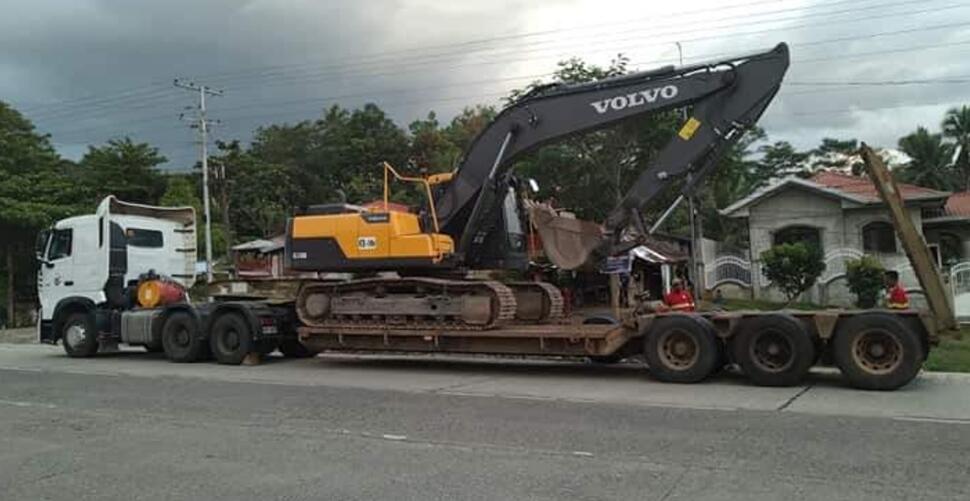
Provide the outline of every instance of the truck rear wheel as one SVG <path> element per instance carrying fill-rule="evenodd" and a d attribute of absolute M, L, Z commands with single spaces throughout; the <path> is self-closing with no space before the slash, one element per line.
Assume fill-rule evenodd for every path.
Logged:
<path fill-rule="evenodd" d="M 746 321 L 741 327 L 741 331 L 731 343 L 734 359 L 753 383 L 764 386 L 793 386 L 801 382 L 815 361 L 815 346 L 803 324 L 791 316 L 778 314 L 754 317 Z"/>
<path fill-rule="evenodd" d="M 210 343 L 213 354 L 219 364 L 237 365 L 241 364 L 246 355 L 255 349 L 255 345 L 249 325 L 243 317 L 236 313 L 227 313 L 218 317 L 212 326 L 210 334 Z"/>
<path fill-rule="evenodd" d="M 98 351 L 97 331 L 93 317 L 89 314 L 84 312 L 78 312 L 68 315 L 62 325 L 61 338 L 64 350 L 69 357 L 76 358 L 85 358 L 94 356 Z"/>
<path fill-rule="evenodd" d="M 205 342 L 199 337 L 197 322 L 191 314 L 183 311 L 177 311 L 168 316 L 162 328 L 162 342 L 163 350 L 169 360 L 173 362 L 182 363 L 194 362 L 207 355 Z"/>
<path fill-rule="evenodd" d="M 893 316 L 885 313 L 869 313 L 857 315 L 848 319 L 840 325 L 833 341 L 833 353 L 836 364 L 851 385 L 857 388 L 872 390 L 894 390 L 910 382 L 918 373 L 924 358 L 922 346 L 918 335 Z"/>
<path fill-rule="evenodd" d="M 687 315 L 672 315 L 658 318 L 651 327 L 644 340 L 644 355 L 651 373 L 656 379 L 666 382 L 691 383 L 702 381 L 716 369 L 720 358 L 719 344 L 714 334 L 714 329 L 706 319 Z"/>

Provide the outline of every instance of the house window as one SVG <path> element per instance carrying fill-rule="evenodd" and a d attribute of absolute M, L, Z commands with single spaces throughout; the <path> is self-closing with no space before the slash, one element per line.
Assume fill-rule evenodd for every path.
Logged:
<path fill-rule="evenodd" d="M 867 252 L 888 253 L 896 253 L 896 245 L 895 232 L 892 224 L 885 222 L 873 222 L 864 226 L 862 231 L 863 241 L 863 250 Z"/>
<path fill-rule="evenodd" d="M 773 241 L 774 245 L 794 243 L 805 243 L 815 247 L 821 250 L 821 238 L 818 228 L 807 226 L 790 226 L 774 232 Z"/>
<path fill-rule="evenodd" d="M 948 266 L 958 263 L 962 260 L 962 241 L 960 237 L 952 233 L 941 233 L 939 237 L 939 245 L 942 264 Z"/>

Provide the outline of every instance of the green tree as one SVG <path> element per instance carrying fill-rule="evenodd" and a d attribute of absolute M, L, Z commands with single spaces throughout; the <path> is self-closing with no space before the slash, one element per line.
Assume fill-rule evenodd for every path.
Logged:
<path fill-rule="evenodd" d="M 822 254 L 816 246 L 801 242 L 777 245 L 761 253 L 764 275 L 770 280 L 771 284 L 781 290 L 786 297 L 788 305 L 802 293 L 814 285 L 818 278 L 825 269 L 825 265 Z"/>
<path fill-rule="evenodd" d="M 842 140 L 831 138 L 823 138 L 819 146 L 811 152 L 813 170 L 828 170 L 832 169 L 849 172 L 854 175 L 863 175 L 865 167 L 863 162 L 857 154 L 860 146 L 857 139 Z"/>
<path fill-rule="evenodd" d="M 113 139 L 103 146 L 97 147 L 91 146 L 80 162 L 84 184 L 93 194 L 96 201 L 108 195 L 114 195 L 124 201 L 152 204 L 156 204 L 166 188 L 165 178 L 156 168 L 168 160 L 159 153 L 158 149 L 146 143 L 136 143 L 126 136 L 124 139 Z"/>
<path fill-rule="evenodd" d="M 796 175 L 804 177 L 811 173 L 806 164 L 812 152 L 799 151 L 792 145 L 786 141 L 779 141 L 772 144 L 764 145 L 757 150 L 761 153 L 761 158 L 755 165 L 753 176 L 753 186 L 760 187 L 774 179 L 792 175 Z"/>
<path fill-rule="evenodd" d="M 943 136 L 952 142 L 958 150 L 958 154 L 953 166 L 958 176 L 958 181 L 954 189 L 970 190 L 970 106 L 965 105 L 958 108 L 954 107 L 947 111 L 942 124 Z"/>
<path fill-rule="evenodd" d="M 76 214 L 85 209 L 89 210 L 84 201 L 84 193 L 73 180 L 76 176 L 75 165 L 60 159 L 50 142 L 49 137 L 38 133 L 31 122 L 10 106 L 0 100 L 0 227 L 3 275 L 6 286 L 2 292 L 6 303 L 8 324 L 16 325 L 15 305 L 18 297 L 32 297 L 35 289 L 32 245 L 38 231 L 58 219 Z"/>
<path fill-rule="evenodd" d="M 949 190 L 953 185 L 953 171 L 950 163 L 953 151 L 953 146 L 944 142 L 941 134 L 930 133 L 925 127 L 919 127 L 916 131 L 899 139 L 899 148 L 912 159 L 900 170 L 900 180 L 921 186 L 941 190 Z"/>
<path fill-rule="evenodd" d="M 846 276 L 848 287 L 857 297 L 856 306 L 863 308 L 871 308 L 875 306 L 881 292 L 884 288 L 884 276 L 885 270 L 878 260 L 870 256 L 863 256 L 859 259 L 851 259 L 846 261 Z"/>

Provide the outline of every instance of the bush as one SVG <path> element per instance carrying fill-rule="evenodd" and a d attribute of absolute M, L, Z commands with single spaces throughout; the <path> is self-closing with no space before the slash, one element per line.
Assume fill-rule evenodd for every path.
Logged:
<path fill-rule="evenodd" d="M 875 306 L 884 287 L 884 269 L 880 262 L 871 256 L 863 256 L 859 259 L 851 259 L 846 261 L 846 276 L 849 290 L 857 296 L 856 305 L 861 308 L 871 308 Z"/>
<path fill-rule="evenodd" d="M 761 256 L 765 276 L 770 280 L 772 285 L 777 287 L 785 294 L 788 304 L 813 285 L 824 270 L 825 266 L 821 251 L 815 246 L 800 242 L 777 245 L 763 252 Z"/>

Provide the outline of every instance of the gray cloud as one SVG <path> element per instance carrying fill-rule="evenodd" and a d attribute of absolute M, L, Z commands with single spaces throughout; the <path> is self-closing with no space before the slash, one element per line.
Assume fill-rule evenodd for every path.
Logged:
<path fill-rule="evenodd" d="M 498 96 L 555 69 L 555 61 L 575 54 L 602 65 L 620 51 L 644 68 L 676 61 L 675 41 L 682 41 L 688 63 L 714 55 L 745 53 L 786 39 L 792 46 L 793 63 L 786 86 L 762 121 L 772 139 L 787 139 L 806 149 L 825 136 L 852 137 L 887 146 L 919 124 L 936 127 L 946 107 L 969 101 L 966 83 L 852 87 L 801 85 L 816 82 L 856 82 L 970 77 L 970 8 L 949 0 L 776 1 L 736 0 L 730 4 L 704 0 L 669 5 L 661 2 L 569 0 L 551 2 L 503 1 L 372 0 L 290 1 L 171 0 L 164 2 L 112 0 L 9 0 L 5 11 L 15 13 L 0 20 L 0 97 L 21 109 L 69 156 L 81 155 L 86 145 L 126 134 L 158 145 L 176 168 L 190 166 L 195 154 L 192 132 L 176 120 L 183 107 L 193 104 L 193 96 L 170 85 L 177 75 L 226 89 L 226 96 L 210 100 L 211 117 L 224 120 L 215 137 L 246 139 L 258 125 L 311 118 L 334 102 L 350 107 L 374 100 L 403 125 L 435 108 L 444 121 L 467 104 L 497 101 Z M 491 42 L 468 42 L 491 37 Z"/>

